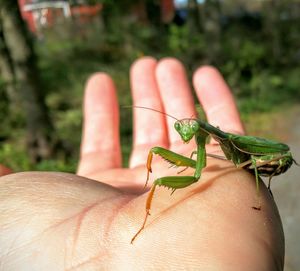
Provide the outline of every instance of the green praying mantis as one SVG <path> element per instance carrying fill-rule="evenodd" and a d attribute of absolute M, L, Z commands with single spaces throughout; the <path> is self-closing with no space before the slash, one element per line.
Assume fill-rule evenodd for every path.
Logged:
<path fill-rule="evenodd" d="M 179 134 L 184 143 L 188 143 L 194 136 L 197 146 L 197 150 L 192 153 L 190 158 L 181 155 L 166 149 L 159 147 L 153 147 L 149 152 L 147 163 L 147 178 L 145 186 L 147 186 L 149 176 L 152 171 L 151 165 L 153 156 L 155 154 L 160 156 L 172 165 L 179 167 L 195 168 L 194 176 L 167 176 L 156 179 L 153 183 L 146 202 L 146 212 L 143 224 L 131 240 L 131 244 L 146 226 L 147 219 L 150 214 L 151 205 L 154 193 L 157 186 L 163 186 L 172 189 L 172 193 L 177 189 L 188 187 L 200 179 L 202 170 L 206 165 L 206 156 L 210 156 L 223 159 L 227 159 L 233 162 L 236 167 L 245 169 L 255 174 L 257 196 L 259 200 L 259 176 L 269 177 L 268 188 L 271 193 L 270 186 L 272 177 L 283 173 L 289 169 L 293 163 L 297 164 L 293 158 L 288 145 L 267 139 L 251 136 L 239 135 L 225 132 L 199 119 L 193 119 L 189 118 L 179 120 L 174 117 L 154 109 L 138 106 L 134 108 L 141 108 L 155 111 L 166 115 L 175 119 L 174 128 Z M 206 153 L 205 145 L 209 136 L 210 136 L 218 142 L 226 158 L 217 157 Z M 252 208 L 256 210 L 262 209 L 258 201 L 258 205 Z M 191 158 L 196 154 L 196 160 Z"/>

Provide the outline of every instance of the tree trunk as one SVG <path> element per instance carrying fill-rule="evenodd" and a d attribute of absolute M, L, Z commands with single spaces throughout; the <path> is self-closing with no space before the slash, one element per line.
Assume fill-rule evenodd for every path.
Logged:
<path fill-rule="evenodd" d="M 197 1 L 198 0 L 189 0 L 188 3 L 188 8 L 189 12 L 188 21 L 190 32 L 191 35 L 199 35 L 202 31 L 201 17 L 200 14 L 199 5 Z"/>
<path fill-rule="evenodd" d="M 206 43 L 208 61 L 212 64 L 218 64 L 219 57 L 220 51 L 220 36 L 221 32 L 220 21 L 220 4 L 219 0 L 206 0 L 204 5 L 203 18 L 203 25 Z"/>
<path fill-rule="evenodd" d="M 6 93 L 6 94 L 10 101 L 10 106 L 11 110 L 18 110 L 19 106 L 18 107 L 19 103 L 15 82 L 14 73 L 12 63 L 12 61 L 10 57 L 8 49 L 6 46 L 2 29 L 2 23 L 0 19 L 0 72 L 1 76 L 5 83 Z"/>
<path fill-rule="evenodd" d="M 27 125 L 27 145 L 30 157 L 34 163 L 44 158 L 49 158 L 53 150 L 53 145 L 50 136 L 53 131 L 45 102 L 44 97 L 36 64 L 36 57 L 33 48 L 33 44 L 31 39 L 19 12 L 18 4 L 16 0 L 0 1 L 1 6 L 0 15 L 3 31 L 3 41 L 9 53 L 9 58 L 12 64 L 10 69 L 7 73 L 7 78 L 11 84 L 14 80 L 19 99 L 22 103 Z M 14 79 L 10 78 L 13 70 Z M 2 61 L 6 58 L 2 54 Z"/>
<path fill-rule="evenodd" d="M 266 8 L 265 6 L 266 13 L 265 30 L 269 39 L 270 39 L 271 43 L 272 53 L 273 57 L 271 59 L 273 63 L 271 64 L 275 65 L 280 61 L 278 61 L 281 57 L 281 47 L 280 40 L 281 42 L 280 23 L 280 14 L 282 6 L 282 5 L 281 1 L 277 0 L 271 0 L 270 2 L 266 3 Z"/>

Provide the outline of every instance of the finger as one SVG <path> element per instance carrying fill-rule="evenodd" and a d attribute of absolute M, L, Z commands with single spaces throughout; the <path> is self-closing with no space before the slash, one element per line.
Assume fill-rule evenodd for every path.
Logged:
<path fill-rule="evenodd" d="M 83 175 L 97 171 L 101 169 L 107 169 L 121 166 L 121 157 L 119 133 L 119 114 L 118 105 L 115 87 L 113 82 L 109 76 L 103 73 L 97 73 L 88 80 L 85 90 L 84 103 L 84 107 L 83 134 L 81 148 L 81 157 L 78 170 L 78 174 Z"/>
<path fill-rule="evenodd" d="M 133 108 L 134 113 L 133 130 L 134 137 L 133 142 L 133 149 L 130 160 L 130 167 L 134 167 L 145 163 L 150 148 L 157 145 L 159 146 L 166 147 L 169 145 L 164 115 L 145 109 Z M 163 111 L 162 104 L 157 85 L 155 77 L 155 70 L 157 62 L 154 58 L 148 57 L 144 57 L 134 63 L 131 68 L 130 74 L 133 105 L 138 106 L 142 106 L 158 110 Z"/>
<path fill-rule="evenodd" d="M 221 75 L 218 70 L 213 67 L 205 66 L 198 69 L 195 73 L 193 77 L 193 83 L 199 100 L 203 107 L 207 117 L 209 123 L 227 132 L 230 132 L 238 134 L 244 134 L 244 130 L 234 98 L 228 86 Z"/>
<path fill-rule="evenodd" d="M 161 97 L 163 102 L 165 112 L 177 118 L 178 119 L 196 117 L 196 113 L 192 94 L 185 71 L 183 65 L 177 60 L 173 58 L 166 58 L 161 60 L 157 66 L 156 72 L 156 76 L 160 92 Z M 174 127 L 174 119 L 167 118 L 167 122 L 171 147 L 174 151 L 178 151 L 178 148 L 182 148 L 182 144 L 178 145 L 178 141 L 182 142 L 180 138 Z"/>

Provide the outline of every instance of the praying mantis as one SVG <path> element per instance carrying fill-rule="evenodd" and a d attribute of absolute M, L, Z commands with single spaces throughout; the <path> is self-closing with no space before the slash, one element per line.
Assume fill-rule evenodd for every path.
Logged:
<path fill-rule="evenodd" d="M 259 176 L 269 177 L 268 188 L 271 193 L 270 187 L 271 179 L 276 175 L 284 173 L 291 167 L 293 163 L 298 164 L 293 158 L 288 145 L 271 140 L 252 136 L 239 135 L 225 132 L 202 120 L 189 118 L 179 120 L 174 117 L 154 109 L 138 106 L 134 108 L 141 108 L 155 111 L 166 115 L 175 119 L 174 128 L 179 134 L 184 143 L 188 143 L 194 136 L 197 147 L 196 151 L 192 152 L 191 157 L 189 158 L 161 147 L 153 147 L 149 152 L 147 162 L 147 176 L 145 188 L 149 180 L 149 176 L 152 171 L 151 165 L 153 156 L 155 154 L 160 156 L 172 165 L 179 167 L 195 168 L 194 176 L 167 176 L 156 179 L 153 183 L 146 201 L 146 212 L 143 224 L 131 240 L 131 244 L 146 226 L 147 219 L 150 214 L 151 205 L 154 193 L 157 186 L 163 186 L 172 189 L 172 193 L 177 189 L 185 188 L 195 183 L 200 179 L 202 170 L 206 165 L 206 156 L 211 156 L 217 158 L 226 159 L 232 161 L 236 167 L 245 169 L 255 174 L 257 196 L 259 200 Z M 210 136 L 218 142 L 226 158 L 222 158 L 217 156 L 206 153 L 205 145 L 209 136 Z M 252 209 L 261 210 L 260 203 Z M 191 158 L 196 154 L 196 160 Z"/>

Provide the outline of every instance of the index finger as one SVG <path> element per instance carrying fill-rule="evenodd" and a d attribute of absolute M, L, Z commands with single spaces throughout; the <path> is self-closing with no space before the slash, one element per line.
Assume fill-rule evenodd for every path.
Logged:
<path fill-rule="evenodd" d="M 97 73 L 90 77 L 85 88 L 84 103 L 84 112 L 83 131 L 79 165 L 77 174 L 87 177 L 101 170 L 121 167 L 121 154 L 119 132 L 119 114 L 116 90 L 112 80 L 106 73 Z"/>
<path fill-rule="evenodd" d="M 193 80 L 194 87 L 196 91 L 197 96 L 206 114 L 209 123 L 215 126 L 220 127 L 220 129 L 225 131 L 237 134 L 243 134 L 245 133 L 235 101 L 231 91 L 220 73 L 216 68 L 209 66 L 205 66 L 200 68 L 194 73 Z"/>
<path fill-rule="evenodd" d="M 133 127 L 134 125 L 134 133 L 133 148 L 130 159 L 130 168 L 132 168 L 145 163 L 150 148 L 156 145 L 164 147 L 169 147 L 169 142 L 167 134 L 167 129 L 164 115 L 155 113 L 149 110 L 144 110 L 133 108 L 134 116 Z M 163 107 L 157 84 L 155 77 L 155 71 L 157 64 L 156 59 L 149 57 L 143 57 L 136 61 L 132 66 L 130 71 L 131 87 L 133 103 L 134 106 L 141 106 L 157 110 L 163 112 Z"/>

